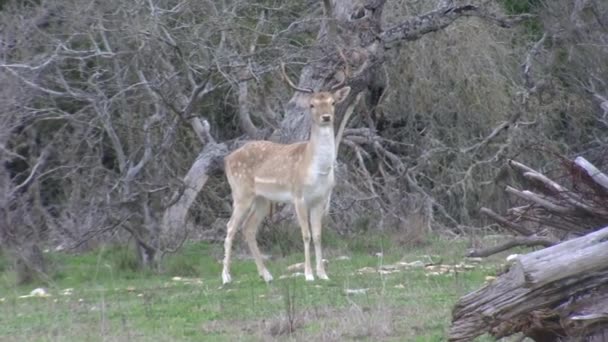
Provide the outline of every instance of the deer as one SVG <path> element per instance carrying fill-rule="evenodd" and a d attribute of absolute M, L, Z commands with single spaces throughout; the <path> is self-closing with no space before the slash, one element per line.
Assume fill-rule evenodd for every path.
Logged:
<path fill-rule="evenodd" d="M 310 247 L 311 237 L 314 244 L 317 278 L 324 280 L 329 280 L 324 267 L 321 242 L 322 230 L 322 219 L 329 205 L 331 195 L 335 182 L 334 166 L 336 159 L 337 147 L 334 132 L 335 106 L 347 98 L 351 90 L 350 86 L 344 86 L 346 77 L 328 91 L 315 91 L 309 88 L 302 88 L 295 85 L 286 74 L 284 64 L 281 63 L 282 77 L 293 90 L 307 94 L 309 113 L 312 122 L 309 140 L 288 144 L 284 144 L 261 140 L 250 141 L 226 156 L 224 160 L 225 172 L 231 190 L 233 210 L 227 225 L 227 230 L 224 246 L 224 255 L 222 277 L 223 285 L 231 282 L 230 266 L 232 245 L 235 234 L 242 227 L 244 237 L 255 262 L 259 276 L 267 283 L 272 281 L 273 277 L 264 264 L 256 239 L 258 228 L 270 210 L 273 203 L 293 203 L 301 231 L 304 248 L 304 275 L 306 281 L 315 281 L 311 266 Z M 352 112 L 352 108 L 346 110 Z"/>

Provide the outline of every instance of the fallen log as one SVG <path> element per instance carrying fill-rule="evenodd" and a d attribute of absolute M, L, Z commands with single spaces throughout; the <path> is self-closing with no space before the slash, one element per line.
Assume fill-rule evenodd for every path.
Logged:
<path fill-rule="evenodd" d="M 510 241 L 478 251 L 472 251 L 472 255 L 488 256 L 516 246 L 533 246 L 538 245 L 547 247 L 567 239 L 584 235 L 608 224 L 608 176 L 581 156 L 572 161 L 564 157 L 560 159 L 562 167 L 556 171 L 551 172 L 553 177 L 561 181 L 563 185 L 552 179 L 548 176 L 528 166 L 514 160 L 509 160 L 508 164 L 520 177 L 519 190 L 514 186 L 507 185 L 505 190 L 515 201 L 515 207 L 507 210 L 506 214 L 499 214 L 488 208 L 482 207 L 479 212 L 496 222 L 516 236 Z M 602 166 L 607 167 L 605 161 Z"/>
<path fill-rule="evenodd" d="M 604 337 L 608 337 L 608 227 L 605 228 L 581 237 L 516 258 L 510 266 L 508 271 L 480 289 L 462 297 L 454 307 L 448 341 L 468 341 L 487 332 L 498 339 L 520 332 L 536 341 L 605 341 Z"/>

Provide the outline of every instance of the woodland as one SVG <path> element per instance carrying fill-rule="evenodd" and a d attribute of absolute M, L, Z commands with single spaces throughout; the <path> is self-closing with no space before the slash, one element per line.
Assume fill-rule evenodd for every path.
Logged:
<path fill-rule="evenodd" d="M 48 272 L 44 249 L 81 253 L 105 244 L 132 245 L 140 267 L 162 272 L 162 259 L 192 241 L 223 242 L 232 209 L 231 194 L 224 173 L 223 157 L 251 139 L 288 143 L 307 140 L 311 125 L 303 95 L 287 85 L 280 68 L 299 86 L 321 91 L 342 83 L 352 89 L 347 99 L 336 107 L 337 124 L 352 107 L 337 156 L 336 181 L 324 225 L 344 239 L 380 233 L 394 233 L 403 244 L 424 244 L 430 234 L 471 238 L 470 255 L 483 257 L 517 246 L 552 247 L 608 226 L 608 135 L 608 2 L 601 0 L 325 0 L 321 1 L 247 0 L 0 0 L 0 250 L 11 262 L 23 284 Z M 291 205 L 279 205 L 263 223 L 258 238 L 262 247 L 278 243 L 294 226 L 294 213 Z M 555 321 L 557 316 L 518 316 L 519 324 L 496 322 L 495 337 L 523 330 L 540 341 L 546 333 L 530 328 L 530 322 Z M 486 249 L 474 237 L 499 233 L 513 236 L 503 245 Z M 453 340 L 465 340 L 476 333 L 458 332 L 455 324 Z M 605 283 L 597 277 L 586 290 Z M 459 317 L 467 316 L 466 302 Z"/>

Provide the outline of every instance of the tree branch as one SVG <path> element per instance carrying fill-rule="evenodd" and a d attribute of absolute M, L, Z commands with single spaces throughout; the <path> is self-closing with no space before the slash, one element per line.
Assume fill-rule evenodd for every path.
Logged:
<path fill-rule="evenodd" d="M 580 156 L 575 159 L 574 164 L 583 172 L 587 175 L 598 185 L 605 191 L 608 191 L 608 176 L 602 172 L 596 167 L 588 161 L 583 157 Z"/>
<path fill-rule="evenodd" d="M 496 213 L 488 208 L 483 207 L 480 209 L 480 213 L 484 214 L 491 218 L 505 227 L 510 229 L 515 232 L 521 234 L 525 236 L 530 236 L 533 234 L 528 229 L 522 226 L 510 221 L 504 217 Z"/>
<path fill-rule="evenodd" d="M 345 127 L 353 112 L 356 105 L 357 105 L 361 98 L 363 93 L 362 92 L 357 95 L 357 96 L 354 102 L 351 104 L 349 106 L 346 110 L 342 120 L 339 127 L 338 131 L 336 135 L 335 151 L 337 156 L 344 131 Z"/>
<path fill-rule="evenodd" d="M 527 237 L 516 237 L 503 243 L 487 248 L 479 250 L 472 250 L 467 253 L 467 257 L 487 257 L 501 252 L 515 247 L 524 246 L 529 247 L 538 246 L 549 247 L 554 245 L 558 243 L 558 241 L 545 237 L 533 236 Z"/>
<path fill-rule="evenodd" d="M 399 41 L 412 41 L 420 39 L 425 34 L 438 31 L 450 25 L 458 18 L 470 16 L 479 17 L 494 23 L 502 27 L 509 28 L 526 19 L 531 17 L 531 15 L 524 15 L 501 17 L 495 14 L 487 12 L 477 6 L 471 5 L 464 5 L 434 10 L 407 20 L 391 27 L 384 31 L 380 36 L 380 38 L 386 46 Z"/>
<path fill-rule="evenodd" d="M 253 138 L 259 137 L 259 131 L 251 119 L 249 106 L 248 87 L 247 81 L 243 81 L 238 83 L 238 92 L 239 114 L 239 120 L 241 128 L 246 134 Z"/>
<path fill-rule="evenodd" d="M 155 113 L 155 114 L 145 120 L 144 127 L 144 153 L 140 160 L 136 165 L 129 167 L 129 168 L 124 179 L 125 183 L 132 182 L 139 173 L 150 159 L 152 155 L 152 142 L 150 129 L 153 124 L 160 121 L 161 117 L 159 113 Z"/>

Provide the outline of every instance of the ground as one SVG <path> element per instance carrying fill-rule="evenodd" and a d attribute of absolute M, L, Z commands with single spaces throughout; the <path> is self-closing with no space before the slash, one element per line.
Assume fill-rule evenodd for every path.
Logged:
<path fill-rule="evenodd" d="M 298 270 L 288 271 L 287 267 L 303 260 L 301 252 L 283 257 L 271 257 L 266 263 L 276 280 L 268 285 L 259 280 L 253 261 L 246 259 L 246 248 L 236 254 L 244 256 L 233 263 L 233 284 L 221 287 L 221 244 L 193 243 L 167 258 L 162 274 L 138 271 L 130 251 L 116 247 L 104 247 L 92 252 L 76 255 L 63 252 L 50 252 L 52 275 L 32 285 L 15 285 L 13 272 L 0 258 L 0 341 L 266 341 L 271 340 L 304 341 L 334 341 L 351 340 L 374 341 L 445 341 L 453 305 L 460 296 L 479 287 L 500 269 L 504 257 L 478 262 L 463 257 L 469 241 L 459 239 L 431 238 L 428 243 L 417 247 L 392 245 L 390 237 L 386 239 L 366 239 L 330 244 L 326 249 L 327 268 L 331 281 L 305 282 Z M 36 288 L 42 288 L 46 292 L 30 294 Z"/>

